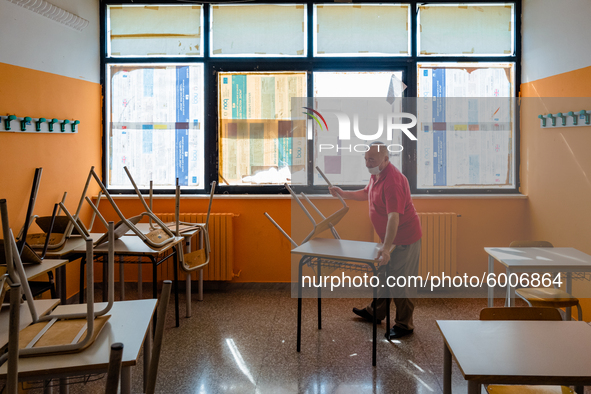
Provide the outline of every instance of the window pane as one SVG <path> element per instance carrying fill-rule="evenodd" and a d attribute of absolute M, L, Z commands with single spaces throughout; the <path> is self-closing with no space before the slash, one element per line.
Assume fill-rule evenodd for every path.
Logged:
<path fill-rule="evenodd" d="M 126 6 L 108 6 L 108 56 L 200 56 L 202 44 L 201 31 L 202 20 L 201 5 L 194 5 L 166 6 L 168 5 L 146 6 L 124 5 Z"/>
<path fill-rule="evenodd" d="M 203 88 L 203 64 L 188 65 L 174 64 L 116 65 L 110 64 L 107 69 L 107 111 L 111 115 L 107 124 L 109 169 L 108 180 L 109 187 L 129 189 L 131 185 L 122 167 L 127 166 L 139 187 L 148 188 L 150 180 L 154 180 L 154 187 L 167 188 L 174 187 L 178 177 L 181 185 L 193 188 L 204 188 Z"/>
<path fill-rule="evenodd" d="M 211 56 L 306 56 L 305 46 L 306 42 L 306 5 L 214 5 L 212 9 L 211 36 Z"/>
<path fill-rule="evenodd" d="M 409 5 L 389 5 L 359 4 L 336 5 L 327 4 L 314 6 L 316 26 L 314 37 L 315 41 L 315 55 L 325 56 L 336 55 L 360 56 L 385 55 L 409 55 L 410 44 L 409 39 Z"/>
<path fill-rule="evenodd" d="M 218 73 L 218 81 L 220 102 L 219 106 L 220 132 L 220 160 L 219 167 L 220 181 L 233 185 L 282 184 L 291 180 L 293 171 L 305 172 L 306 164 L 306 138 L 304 129 L 293 131 L 291 119 L 291 99 L 295 97 L 305 97 L 307 92 L 306 81 L 307 76 L 305 72 L 281 73 L 256 73 Z"/>
<path fill-rule="evenodd" d="M 515 101 L 513 97 L 514 64 L 489 64 L 477 63 L 447 64 L 419 64 L 419 97 L 417 105 L 418 110 L 417 185 L 418 189 L 437 188 L 514 188 L 514 155 Z"/>
<path fill-rule="evenodd" d="M 402 112 L 401 98 L 406 87 L 402 81 L 402 72 L 314 72 L 314 104 L 317 111 L 324 114 L 327 124 L 327 130 L 322 129 L 314 122 L 308 123 L 314 127 L 314 167 L 319 166 L 332 183 L 342 185 L 366 185 L 371 177 L 365 166 L 364 155 L 364 146 L 372 142 L 355 138 L 354 134 L 350 141 L 339 141 L 339 123 L 337 117 L 332 115 L 335 110 L 347 114 L 350 121 L 354 121 L 354 113 L 359 115 L 359 129 L 365 134 L 375 133 L 377 129 L 377 120 L 380 114 L 392 112 Z M 381 141 L 388 145 L 393 144 L 402 144 L 402 131 L 395 130 L 391 141 L 386 140 L 386 133 L 382 134 Z M 402 154 L 398 152 L 390 154 L 390 160 L 398 169 L 402 170 Z M 319 173 L 315 171 L 314 184 L 325 184 Z"/>
<path fill-rule="evenodd" d="M 474 56 L 485 55 L 509 56 L 514 54 L 514 28 L 513 5 L 497 4 L 492 5 L 480 4 L 443 4 L 419 6 L 419 54 L 424 55 L 441 55 Z"/>

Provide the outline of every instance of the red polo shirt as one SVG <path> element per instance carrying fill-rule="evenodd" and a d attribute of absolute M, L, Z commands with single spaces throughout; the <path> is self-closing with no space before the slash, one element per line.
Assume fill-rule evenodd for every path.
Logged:
<path fill-rule="evenodd" d="M 412 202 L 409 184 L 407 178 L 390 162 L 387 167 L 381 172 L 378 179 L 372 174 L 369 184 L 363 189 L 368 193 L 369 207 L 369 215 L 376 232 L 383 242 L 386 232 L 388 217 L 388 213 L 396 212 L 399 213 L 399 224 L 396 236 L 393 242 L 394 245 L 409 245 L 421 239 L 422 233 L 419 218 Z"/>

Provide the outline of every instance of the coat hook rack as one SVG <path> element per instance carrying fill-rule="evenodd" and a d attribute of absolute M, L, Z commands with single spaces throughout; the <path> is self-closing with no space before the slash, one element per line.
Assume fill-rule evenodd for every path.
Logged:
<path fill-rule="evenodd" d="M 0 116 L 0 132 L 27 133 L 42 133 L 65 134 L 71 134 L 78 133 L 79 120 L 74 120 L 51 118 L 35 118 L 27 116 L 23 117 L 18 117 L 14 115 L 9 115 L 5 116 Z M 60 125 L 59 129 L 54 128 L 55 123 Z"/>
<path fill-rule="evenodd" d="M 570 111 L 565 113 L 561 112 L 554 114 L 538 115 L 540 122 L 541 128 L 555 128 L 568 127 L 591 126 L 591 111 L 581 110 L 579 111 Z"/>

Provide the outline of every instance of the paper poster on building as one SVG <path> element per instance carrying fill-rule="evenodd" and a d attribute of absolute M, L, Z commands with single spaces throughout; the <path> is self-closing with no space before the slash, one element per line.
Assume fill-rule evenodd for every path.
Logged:
<path fill-rule="evenodd" d="M 441 187 L 468 187 L 473 186 L 510 185 L 511 143 L 513 116 L 509 68 L 459 68 L 434 67 L 419 69 L 419 90 L 422 97 L 417 100 L 418 135 L 417 152 L 417 184 L 418 188 Z"/>
<path fill-rule="evenodd" d="M 203 174 L 203 104 L 200 97 L 203 87 L 203 66 L 136 66 L 112 66 L 110 70 L 111 80 L 110 90 L 111 124 L 111 137 L 109 141 L 109 183 L 111 187 L 129 188 L 130 184 L 122 166 L 127 166 L 139 187 L 144 188 L 153 180 L 155 187 L 173 187 L 178 176 L 181 186 L 204 187 L 202 180 Z"/>

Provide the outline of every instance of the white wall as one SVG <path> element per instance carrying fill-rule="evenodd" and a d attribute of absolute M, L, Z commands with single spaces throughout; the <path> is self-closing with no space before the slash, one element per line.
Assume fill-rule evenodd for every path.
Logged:
<path fill-rule="evenodd" d="M 50 3 L 89 21 L 88 26 L 82 31 L 76 30 L 29 10 L 5 0 L 0 0 L 0 62 L 97 83 L 100 81 L 99 32 L 99 0 L 49 0 Z"/>
<path fill-rule="evenodd" d="M 591 34 L 591 0 L 523 0 L 522 33 L 522 83 L 525 83 L 586 67 L 591 66 L 591 55 L 589 38 Z"/>

